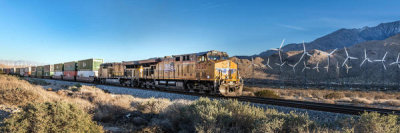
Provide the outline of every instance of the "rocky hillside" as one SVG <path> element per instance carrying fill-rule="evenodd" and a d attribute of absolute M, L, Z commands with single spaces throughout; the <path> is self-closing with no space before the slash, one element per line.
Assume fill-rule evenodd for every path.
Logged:
<path fill-rule="evenodd" d="M 340 29 L 334 32 L 319 38 L 313 41 L 306 44 L 308 49 L 313 49 L 326 50 L 351 46 L 360 43 L 373 40 L 383 40 L 387 38 L 400 33 L 400 21 L 394 21 L 396 22 L 382 23 L 377 26 L 373 27 L 369 27 L 350 29 Z M 251 56 L 238 56 L 238 58 L 245 59 L 249 59 L 252 57 L 260 57 L 264 59 L 269 56 L 277 52 L 275 51 L 267 50 L 257 55 Z M 302 50 L 301 43 L 296 43 L 294 44 L 288 44 L 283 47 L 283 51 L 289 51 Z"/>
<path fill-rule="evenodd" d="M 303 61 L 312 69 L 306 69 L 309 79 L 321 80 L 326 79 L 342 79 L 351 77 L 353 80 L 364 81 L 367 77 L 370 81 L 379 82 L 383 80 L 388 81 L 395 81 L 400 80 L 399 72 L 400 70 L 396 65 L 388 65 L 395 61 L 400 50 L 400 33 L 384 40 L 379 40 L 367 41 L 348 47 L 347 50 L 351 56 L 360 58 L 356 60 L 352 60 L 346 64 L 351 67 L 348 73 L 345 67 L 341 67 L 346 56 L 344 48 L 339 49 L 330 57 L 329 73 L 325 68 L 327 65 L 327 55 L 331 50 L 326 51 L 316 50 L 316 49 L 308 51 L 312 56 L 302 60 L 300 62 L 295 68 L 296 72 L 294 74 L 292 67 L 287 64 L 293 65 L 297 63 L 301 57 L 302 51 L 291 51 L 283 53 L 283 60 L 287 63 L 281 68 L 274 63 L 280 63 L 278 54 L 276 53 L 263 59 L 259 57 L 254 61 L 254 71 L 259 74 L 243 74 L 244 73 L 253 72 L 251 61 L 247 59 L 235 59 L 239 61 L 239 68 L 242 74 L 244 78 L 268 78 L 268 74 L 271 77 L 277 77 L 278 74 L 285 79 L 301 79 L 305 76 L 302 70 L 304 67 Z M 364 49 L 366 50 L 368 58 L 372 60 L 377 60 L 382 59 L 386 51 L 388 52 L 385 63 L 387 70 L 383 72 L 383 67 L 381 62 L 374 62 L 363 65 L 365 66 L 359 67 L 364 57 Z M 270 61 L 269 63 L 273 69 L 266 67 L 268 57 Z M 312 68 L 316 67 L 317 63 L 319 64 L 319 72 Z M 336 66 L 338 63 L 338 69 Z"/>

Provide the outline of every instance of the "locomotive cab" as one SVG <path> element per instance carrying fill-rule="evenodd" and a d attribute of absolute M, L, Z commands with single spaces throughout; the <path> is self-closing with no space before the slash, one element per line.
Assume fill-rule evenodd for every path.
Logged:
<path fill-rule="evenodd" d="M 238 67 L 236 63 L 228 59 L 229 57 L 226 52 L 214 51 L 209 51 L 209 52 L 201 54 L 200 56 L 198 53 L 198 61 L 197 70 L 199 71 L 198 74 L 199 75 L 198 79 L 203 80 L 213 80 L 214 84 L 214 87 L 217 92 L 218 93 L 225 96 L 240 96 L 242 93 L 243 84 L 240 79 L 239 74 L 237 67 Z"/>

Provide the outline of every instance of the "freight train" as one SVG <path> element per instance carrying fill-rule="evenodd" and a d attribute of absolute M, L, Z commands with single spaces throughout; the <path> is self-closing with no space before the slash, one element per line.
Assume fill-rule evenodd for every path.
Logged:
<path fill-rule="evenodd" d="M 40 78 L 51 78 L 55 79 L 97 83 L 104 84 L 112 84 L 124 86 L 148 88 L 151 89 L 160 89 L 175 90 L 199 93 L 213 94 L 227 96 L 242 96 L 243 82 L 240 77 L 237 64 L 228 59 L 229 57 L 226 52 L 212 50 L 210 51 L 180 55 L 176 55 L 154 58 L 145 60 L 104 63 L 102 59 L 91 59 L 41 66 L 35 66 L 24 68 L 4 68 L 3 73 Z"/>

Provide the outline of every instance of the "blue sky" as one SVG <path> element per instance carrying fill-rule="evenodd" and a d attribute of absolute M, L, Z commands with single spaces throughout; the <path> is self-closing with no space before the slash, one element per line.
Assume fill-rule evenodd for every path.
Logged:
<path fill-rule="evenodd" d="M 298 0 L 266 1 L 255 1 L 217 0 L 208 1 L 204 0 L 125 0 L 56 0 L 34 0 L 19 1 L 11 0 L 0 0 L 0 59 L 7 60 L 27 60 L 45 63 L 56 63 L 89 58 L 102 58 L 107 62 L 136 60 L 169 55 L 199 52 L 209 50 L 227 51 L 229 55 L 248 55 L 257 54 L 273 47 L 278 47 L 283 37 L 289 43 L 313 40 L 341 28 L 360 28 L 364 26 L 374 26 L 382 22 L 389 22 L 399 20 L 400 13 L 399 9 L 400 1 L 392 0 L 379 1 L 357 0 L 352 1 L 346 0 L 328 0 L 302 1 Z"/>

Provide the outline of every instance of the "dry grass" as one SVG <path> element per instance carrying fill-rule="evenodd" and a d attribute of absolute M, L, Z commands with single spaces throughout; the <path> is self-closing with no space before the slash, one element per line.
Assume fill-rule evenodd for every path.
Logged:
<path fill-rule="evenodd" d="M 310 101 L 314 102 L 335 103 L 345 104 L 366 105 L 372 107 L 376 107 L 396 109 L 400 109 L 400 92 L 389 92 L 367 91 L 361 91 L 339 90 L 329 90 L 307 89 L 278 89 L 268 88 L 250 87 L 245 90 L 251 91 L 255 93 L 262 90 L 269 90 L 274 92 L 284 99 L 299 100 Z"/>
<path fill-rule="evenodd" d="M 29 104 L 27 103 L 40 102 L 49 102 L 62 101 L 68 103 L 76 104 L 83 108 L 87 110 L 93 108 L 92 104 L 89 102 L 85 100 L 74 98 L 63 96 L 61 96 L 54 92 L 44 90 L 41 86 L 33 85 L 26 81 L 13 76 L 1 75 L 0 76 L 0 104 L 12 106 L 23 106 Z"/>

